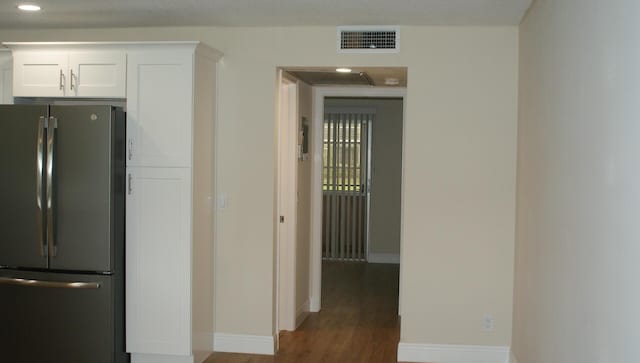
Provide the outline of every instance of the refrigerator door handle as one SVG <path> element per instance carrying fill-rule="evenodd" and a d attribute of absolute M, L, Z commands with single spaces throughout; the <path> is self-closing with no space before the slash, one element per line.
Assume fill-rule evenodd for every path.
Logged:
<path fill-rule="evenodd" d="M 49 117 L 47 137 L 47 144 L 46 189 L 47 207 L 46 211 L 47 223 L 47 240 L 49 252 L 49 256 L 54 257 L 57 255 L 57 242 L 55 237 L 54 190 L 54 167 L 55 139 L 57 124 L 57 119 L 53 117 Z"/>
<path fill-rule="evenodd" d="M 45 241 L 43 215 L 43 180 L 44 158 L 44 143 L 46 124 L 46 117 L 40 116 L 38 124 L 37 146 L 36 161 L 36 189 L 37 219 L 38 237 L 40 254 L 43 258 L 48 256 L 48 249 Z"/>
<path fill-rule="evenodd" d="M 102 285 L 98 282 L 67 282 L 53 281 L 37 280 L 17 278 L 5 277 L 0 277 L 0 285 L 13 285 L 35 287 L 57 288 L 74 289 L 99 289 Z"/>

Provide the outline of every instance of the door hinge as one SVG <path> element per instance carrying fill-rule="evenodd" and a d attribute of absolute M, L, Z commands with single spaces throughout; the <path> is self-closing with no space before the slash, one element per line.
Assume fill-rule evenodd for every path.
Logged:
<path fill-rule="evenodd" d="M 284 216 L 280 216 L 279 221 L 280 219 L 280 223 L 284 223 L 285 221 L 285 217 Z"/>

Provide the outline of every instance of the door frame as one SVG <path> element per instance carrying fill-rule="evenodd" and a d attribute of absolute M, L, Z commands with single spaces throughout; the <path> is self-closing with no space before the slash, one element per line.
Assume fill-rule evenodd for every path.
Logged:
<path fill-rule="evenodd" d="M 310 307 L 310 312 L 319 312 L 321 308 L 322 257 L 322 205 L 323 143 L 324 101 L 327 97 L 379 98 L 403 98 L 403 133 L 406 133 L 406 113 L 407 91 L 405 87 L 363 87 L 357 86 L 333 87 L 315 86 L 313 90 L 313 114 L 311 135 L 312 145 L 311 199 L 311 228 L 310 249 L 311 259 L 310 284 L 311 288 Z M 404 181 L 402 187 L 402 206 L 404 198 Z M 402 272 L 400 278 L 400 288 L 402 291 Z M 403 306 L 399 304 L 400 314 Z M 404 156 L 403 158 L 403 171 L 404 169 Z M 402 247 L 402 235 L 400 243 Z"/>
<path fill-rule="evenodd" d="M 276 316 L 276 324 L 275 331 L 276 337 L 281 330 L 293 331 L 296 327 L 296 308 L 295 304 L 296 288 L 296 242 L 297 220 L 297 157 L 298 85 L 297 80 L 288 78 L 280 68 L 278 74 L 277 135 L 278 139 L 277 160 L 277 197 L 276 230 L 278 246 L 276 256 L 277 260 L 276 279 L 277 299 L 275 312 Z M 284 222 L 280 220 L 282 215 Z"/>

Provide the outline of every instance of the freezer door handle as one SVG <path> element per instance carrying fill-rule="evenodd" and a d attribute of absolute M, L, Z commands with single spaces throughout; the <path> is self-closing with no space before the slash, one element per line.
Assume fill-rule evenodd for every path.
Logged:
<path fill-rule="evenodd" d="M 40 255 L 47 258 L 48 253 L 45 241 L 43 222 L 43 180 L 44 158 L 44 144 L 46 121 L 45 116 L 40 116 L 38 124 L 37 146 L 36 161 L 36 189 L 37 219 L 38 236 Z"/>
<path fill-rule="evenodd" d="M 74 289 L 99 289 L 102 285 L 98 282 L 67 282 L 53 281 L 37 280 L 17 278 L 5 277 L 0 277 L 0 285 L 13 285 L 35 287 L 55 288 Z"/>
<path fill-rule="evenodd" d="M 49 251 L 49 256 L 54 257 L 57 255 L 57 244 L 55 235 L 55 231 L 54 190 L 54 167 L 55 139 L 57 124 L 57 119 L 53 117 L 49 117 L 47 137 L 47 146 L 46 187 L 47 209 L 46 213 L 47 221 L 47 240 Z"/>

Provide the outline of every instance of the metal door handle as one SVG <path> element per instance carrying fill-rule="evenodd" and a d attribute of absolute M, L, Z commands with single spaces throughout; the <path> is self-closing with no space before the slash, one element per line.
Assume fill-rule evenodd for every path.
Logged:
<path fill-rule="evenodd" d="M 102 285 L 98 282 L 67 282 L 51 281 L 39 280 L 16 278 L 0 277 L 0 284 L 9 285 L 36 287 L 56 288 L 75 289 L 99 289 Z"/>
<path fill-rule="evenodd" d="M 128 156 L 128 160 L 132 160 L 133 154 L 133 140 L 131 137 L 129 140 Z"/>
<path fill-rule="evenodd" d="M 60 69 L 59 82 L 59 90 L 63 91 L 64 89 L 64 74 L 62 69 Z"/>
<path fill-rule="evenodd" d="M 70 90 L 73 91 L 74 89 L 74 78 L 78 78 L 74 75 L 73 70 L 74 69 L 70 69 Z"/>
<path fill-rule="evenodd" d="M 37 214 L 36 218 L 37 222 L 39 247 L 41 257 L 47 257 L 47 250 L 45 246 L 45 241 L 43 223 L 43 190 L 44 146 L 44 135 L 46 124 L 46 120 L 44 116 L 40 116 L 38 123 L 37 148 L 36 159 L 36 194 Z"/>
<path fill-rule="evenodd" d="M 57 244 L 55 236 L 54 204 L 54 177 L 55 139 L 57 124 L 57 119 L 54 117 L 49 117 L 47 137 L 47 146 L 46 189 L 46 209 L 47 223 L 47 240 L 49 251 L 49 256 L 55 257 L 57 253 Z"/>

